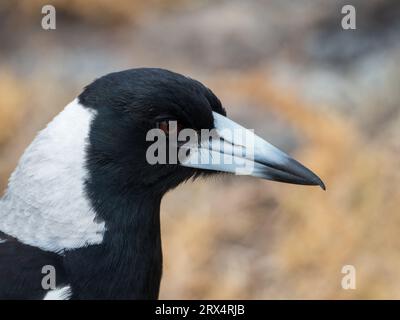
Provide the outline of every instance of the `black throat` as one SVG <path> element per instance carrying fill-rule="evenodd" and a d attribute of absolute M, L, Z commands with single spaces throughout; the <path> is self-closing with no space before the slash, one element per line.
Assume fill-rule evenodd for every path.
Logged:
<path fill-rule="evenodd" d="M 67 252 L 65 256 L 65 264 L 66 272 L 70 277 L 72 292 L 72 299 L 138 299 L 157 299 L 159 291 L 162 269 L 162 254 L 160 228 L 160 208 L 161 196 L 147 194 L 138 196 L 116 195 L 110 190 L 106 190 L 104 195 L 98 187 L 91 197 L 99 219 L 104 219 L 106 227 L 104 238 L 101 244 L 82 248 Z"/>

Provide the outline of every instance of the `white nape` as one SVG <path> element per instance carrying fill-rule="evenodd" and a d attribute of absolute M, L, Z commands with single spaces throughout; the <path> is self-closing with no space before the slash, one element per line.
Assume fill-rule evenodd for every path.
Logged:
<path fill-rule="evenodd" d="M 82 106 L 76 98 L 40 132 L 22 156 L 17 167 L 11 176 L 5 196 L 0 201 L 0 230 L 26 244 L 32 245 L 48 251 L 61 252 L 65 249 L 70 249 L 84 246 L 90 244 L 97 244 L 102 242 L 105 227 L 104 222 L 95 221 L 95 214 L 85 193 L 84 183 L 88 176 L 86 168 L 86 151 L 91 123 L 95 115 L 95 111 Z"/>
<path fill-rule="evenodd" d="M 61 288 L 55 288 L 57 289 L 48 291 L 43 299 L 44 300 L 69 300 L 70 296 L 72 295 L 71 288 L 70 286 L 66 286 Z"/>

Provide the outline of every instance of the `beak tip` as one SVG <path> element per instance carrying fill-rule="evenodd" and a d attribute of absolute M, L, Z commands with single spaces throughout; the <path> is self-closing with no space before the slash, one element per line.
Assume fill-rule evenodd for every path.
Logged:
<path fill-rule="evenodd" d="M 319 178 L 318 178 L 316 182 L 316 185 L 320 186 L 322 190 L 326 191 L 326 187 L 323 181 Z"/>

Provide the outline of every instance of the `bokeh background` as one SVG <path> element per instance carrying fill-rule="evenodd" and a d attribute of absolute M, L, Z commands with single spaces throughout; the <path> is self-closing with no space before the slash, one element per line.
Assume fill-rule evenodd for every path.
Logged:
<path fill-rule="evenodd" d="M 327 185 L 326 193 L 317 188 L 281 184 L 244 177 L 226 176 L 182 185 L 164 198 L 162 205 L 162 230 L 165 265 L 160 298 L 177 299 L 293 299 L 326 298 L 341 299 L 400 298 L 400 156 L 400 2 L 395 0 L 346 1 L 312 0 L 287 1 L 283 0 L 258 1 L 254 0 L 152 0 L 146 1 L 108 0 L 25 0 L 13 1 L 1 0 L 0 8 L 0 192 L 4 191 L 9 176 L 23 151 L 32 140 L 36 132 L 48 122 L 92 80 L 109 72 L 140 66 L 153 66 L 171 69 L 202 81 L 220 97 L 230 116 L 293 155 L 320 175 Z M 41 27 L 41 7 L 52 3 L 57 9 L 57 30 L 44 31 Z M 342 30 L 341 25 L 341 6 L 351 3 L 357 10 L 357 30 Z M 343 290 L 341 268 L 349 264 L 355 266 L 357 274 L 357 290 Z"/>

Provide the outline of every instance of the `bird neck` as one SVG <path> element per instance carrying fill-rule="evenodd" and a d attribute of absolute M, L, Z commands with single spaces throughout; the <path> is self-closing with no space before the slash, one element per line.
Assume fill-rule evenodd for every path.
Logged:
<path fill-rule="evenodd" d="M 124 197 L 119 195 L 110 198 L 110 191 L 107 195 L 97 194 L 97 199 L 103 199 L 99 201 L 93 201 L 96 205 L 97 216 L 105 221 L 106 229 L 103 242 L 100 244 L 78 249 L 66 254 L 65 259 L 67 268 L 70 272 L 72 279 L 71 285 L 74 299 L 87 299 L 99 297 L 118 299 L 156 299 L 158 296 L 162 270 L 162 254 L 160 228 L 160 208 L 161 196 L 147 195 Z"/>

